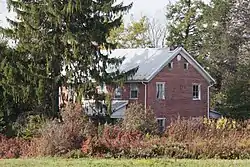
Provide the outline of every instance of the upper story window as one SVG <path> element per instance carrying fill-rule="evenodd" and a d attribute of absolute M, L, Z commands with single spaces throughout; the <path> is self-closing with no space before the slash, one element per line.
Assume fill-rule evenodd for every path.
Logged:
<path fill-rule="evenodd" d="M 137 99 L 138 97 L 138 85 L 136 84 L 131 84 L 130 87 L 130 98 L 133 99 Z"/>
<path fill-rule="evenodd" d="M 187 70 L 188 69 L 188 65 L 189 65 L 186 61 L 184 64 L 184 70 Z"/>
<path fill-rule="evenodd" d="M 114 92 L 114 98 L 117 99 L 121 99 L 122 97 L 122 89 L 119 85 L 118 88 L 117 86 Z"/>
<path fill-rule="evenodd" d="M 168 63 L 168 67 L 169 69 L 173 69 L 173 62 L 169 62 L 171 63 Z"/>
<path fill-rule="evenodd" d="M 193 100 L 200 100 L 201 98 L 201 89 L 200 91 L 201 87 L 200 84 L 193 84 L 192 88 Z"/>
<path fill-rule="evenodd" d="M 163 82 L 157 82 L 156 85 L 156 95 L 157 99 L 165 99 L 165 83 Z"/>

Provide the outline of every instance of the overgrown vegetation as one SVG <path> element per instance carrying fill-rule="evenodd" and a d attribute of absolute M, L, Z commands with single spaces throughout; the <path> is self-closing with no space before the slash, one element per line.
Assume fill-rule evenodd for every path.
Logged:
<path fill-rule="evenodd" d="M 121 124 L 112 125 L 102 124 L 109 122 L 112 108 L 110 104 L 111 98 L 97 92 L 96 87 L 104 84 L 109 85 L 115 85 L 122 82 L 137 68 L 125 73 L 118 71 L 108 71 L 109 67 L 118 67 L 123 59 L 111 58 L 101 52 L 101 49 L 111 50 L 116 47 L 114 43 L 119 43 L 118 47 L 158 46 L 160 39 L 157 32 L 149 33 L 149 21 L 144 17 L 138 22 L 134 22 L 128 28 L 122 27 L 122 16 L 130 9 L 132 5 L 115 4 L 114 0 L 96 1 L 92 0 L 86 1 L 77 0 L 65 1 L 8 0 L 8 8 L 16 12 L 18 20 L 9 20 L 10 27 L 0 29 L 0 35 L 4 37 L 0 42 L 0 133 L 5 134 L 0 136 L 0 158 L 9 158 L 47 156 L 82 157 L 86 156 L 103 157 L 119 157 L 146 158 L 157 157 L 186 158 L 214 158 L 233 159 L 250 158 L 250 129 L 247 121 L 250 117 L 250 94 L 249 70 L 250 64 L 249 39 L 250 33 L 249 21 L 250 7 L 247 0 L 212 0 L 207 4 L 200 0 L 189 1 L 179 0 L 172 4 L 168 5 L 167 17 L 169 22 L 167 29 L 168 34 L 166 38 L 168 46 L 176 46 L 183 45 L 211 74 L 217 82 L 212 89 L 212 104 L 215 109 L 219 109 L 227 117 L 217 121 L 204 119 L 196 120 L 189 120 L 179 119 L 171 123 L 164 134 L 158 135 L 154 112 L 150 109 L 145 110 L 141 104 L 133 104 L 129 107 Z M 83 97 L 94 99 L 99 106 L 104 99 L 109 105 L 106 115 L 99 120 L 100 112 L 88 119 L 84 114 L 81 106 L 70 104 L 59 113 L 59 90 L 61 86 L 71 87 L 76 93 L 76 102 L 80 102 Z M 14 47 L 8 46 L 8 39 L 16 42 Z M 150 40 L 150 36 L 155 38 Z M 121 35 L 124 39 L 120 40 Z"/>
<path fill-rule="evenodd" d="M 247 121 L 243 122 L 238 122 L 234 120 L 223 118 L 216 121 L 204 118 L 196 119 L 183 119 L 179 118 L 171 123 L 163 134 L 159 135 L 155 133 L 149 133 L 142 127 L 146 125 L 143 123 L 144 117 L 136 118 L 137 122 L 137 126 L 128 126 L 124 129 L 122 125 L 126 124 L 128 120 L 123 120 L 122 124 L 110 125 L 97 125 L 89 121 L 83 113 L 80 105 L 70 105 L 62 112 L 62 122 L 54 120 L 52 121 L 47 120 L 47 123 L 37 129 L 38 133 L 31 138 L 7 138 L 2 135 L 0 139 L 0 158 L 36 157 L 39 156 L 61 156 L 67 158 L 96 157 L 131 158 L 151 158 L 156 157 L 179 158 L 190 158 L 194 159 L 209 158 L 232 159 L 246 159 L 250 158 L 250 129 Z M 132 109 L 143 112 L 134 105 L 126 111 L 134 113 Z M 152 116 L 148 122 L 155 120 Z"/>
<path fill-rule="evenodd" d="M 40 134 L 31 140 L 32 146 L 30 151 L 31 155 L 42 156 L 52 156 L 65 154 L 73 150 L 81 148 L 81 144 L 85 139 L 85 131 L 88 120 L 84 113 L 83 113 L 81 105 L 68 105 L 62 112 L 62 121 L 56 120 L 48 121 L 44 126 L 39 129 Z"/>
<path fill-rule="evenodd" d="M 128 108 L 125 113 L 124 118 L 122 122 L 122 126 L 124 129 L 125 130 L 135 130 L 140 131 L 146 134 L 147 133 L 153 134 L 157 132 L 157 124 L 155 115 L 154 111 L 150 108 L 148 108 L 145 112 L 145 109 L 143 105 L 138 103 L 132 103 Z"/>

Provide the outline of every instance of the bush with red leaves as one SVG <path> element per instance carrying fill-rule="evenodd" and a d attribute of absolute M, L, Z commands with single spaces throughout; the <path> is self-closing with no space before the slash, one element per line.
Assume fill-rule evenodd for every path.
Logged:
<path fill-rule="evenodd" d="M 101 156 L 122 157 L 148 157 L 149 152 L 152 152 L 151 147 L 153 150 L 153 146 L 157 143 L 161 143 L 160 141 L 156 139 L 152 140 L 147 140 L 146 138 L 141 132 L 133 130 L 129 131 L 125 131 L 119 127 L 117 126 L 105 126 L 103 132 L 103 133 L 99 138 L 97 137 L 91 137 L 84 141 L 82 145 L 82 152 L 86 155 L 97 156 Z"/>
<path fill-rule="evenodd" d="M 21 157 L 26 156 L 27 151 L 26 151 L 29 146 L 29 141 L 26 141 L 22 139 L 18 138 L 8 138 L 3 135 L 0 135 L 0 159 L 4 159 L 17 158 Z"/>

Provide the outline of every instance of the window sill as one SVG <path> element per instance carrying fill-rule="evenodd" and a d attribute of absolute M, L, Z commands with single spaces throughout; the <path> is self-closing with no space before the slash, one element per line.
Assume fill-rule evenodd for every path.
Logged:
<path fill-rule="evenodd" d="M 139 98 L 131 98 L 131 97 L 128 99 L 133 100 L 137 100 Z"/>
<path fill-rule="evenodd" d="M 165 100 L 167 100 L 165 98 L 159 99 L 161 98 L 155 98 L 160 101 Z"/>
<path fill-rule="evenodd" d="M 202 99 L 198 98 L 193 98 L 193 101 L 200 101 Z"/>
<path fill-rule="evenodd" d="M 123 98 L 119 97 L 121 98 L 112 98 L 115 100 L 121 100 Z"/>

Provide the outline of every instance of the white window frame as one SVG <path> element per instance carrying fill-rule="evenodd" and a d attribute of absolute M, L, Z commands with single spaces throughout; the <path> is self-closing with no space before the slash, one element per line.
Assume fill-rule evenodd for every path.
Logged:
<path fill-rule="evenodd" d="M 187 62 L 185 62 L 183 67 L 184 69 L 185 70 L 188 70 L 189 66 L 189 63 Z M 186 65 L 186 69 L 185 68 L 185 64 Z"/>
<path fill-rule="evenodd" d="M 164 121 L 162 122 L 163 124 L 163 133 L 166 129 L 166 118 L 156 118 L 158 128 L 160 128 L 158 121 L 160 120 Z"/>
<path fill-rule="evenodd" d="M 121 99 L 122 97 L 122 88 L 119 86 L 117 86 L 114 91 L 114 99 Z M 117 90 L 120 89 L 120 97 L 118 97 L 116 96 L 118 92 Z"/>
<path fill-rule="evenodd" d="M 193 100 L 201 100 L 201 84 L 193 83 L 192 86 L 192 96 Z M 198 97 L 194 96 L 194 90 L 195 92 L 194 87 L 194 86 L 198 86 Z"/>
<path fill-rule="evenodd" d="M 173 69 L 173 61 L 172 61 L 168 63 L 168 69 Z M 169 66 L 170 63 L 170 68 Z"/>
<path fill-rule="evenodd" d="M 161 100 L 165 100 L 165 82 L 156 82 L 156 99 Z M 158 87 L 159 89 L 158 85 L 162 85 L 162 90 L 163 88 L 162 92 L 163 90 L 163 97 L 160 97 L 159 99 L 158 94 L 158 90 L 159 92 Z"/>
<path fill-rule="evenodd" d="M 130 84 L 130 99 L 138 99 L 139 93 L 138 84 L 134 83 L 132 84 Z M 137 91 L 137 97 L 132 97 L 131 94 L 132 96 L 132 91 Z"/>

